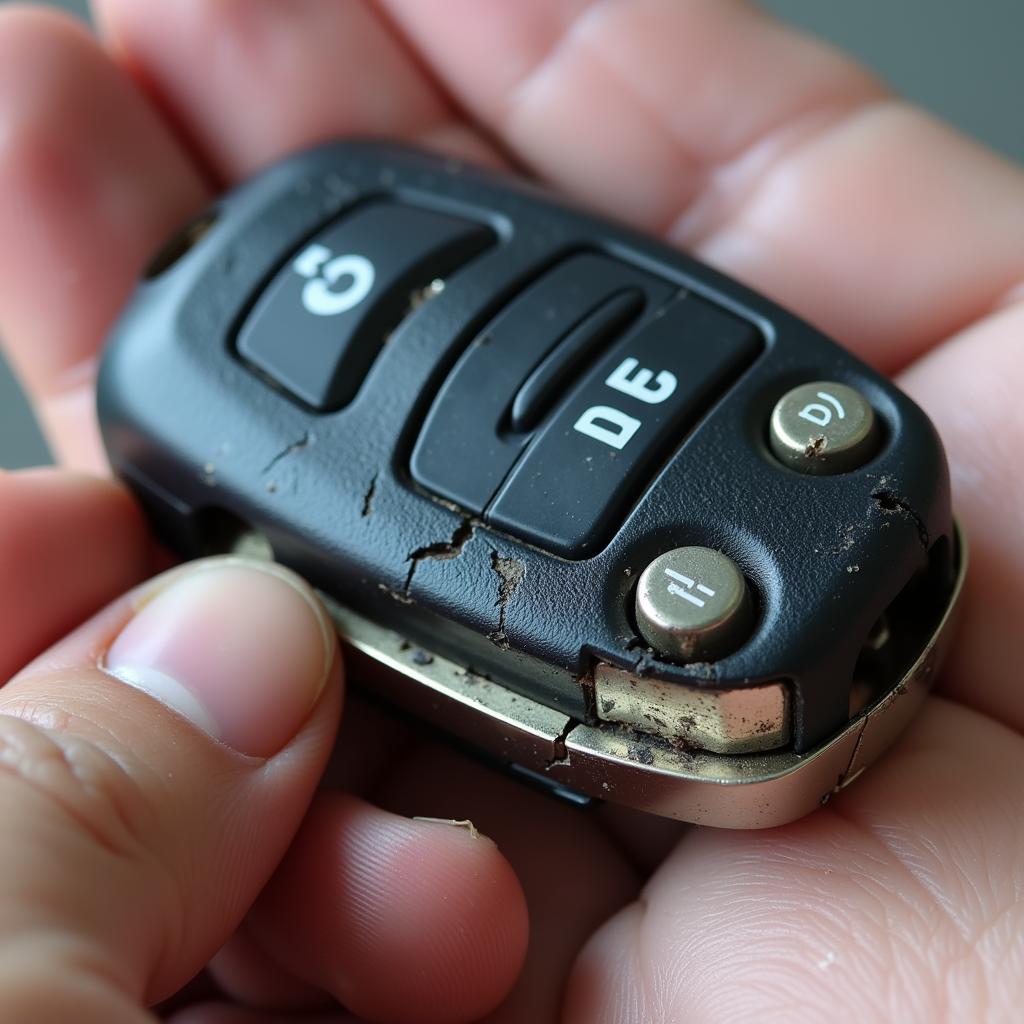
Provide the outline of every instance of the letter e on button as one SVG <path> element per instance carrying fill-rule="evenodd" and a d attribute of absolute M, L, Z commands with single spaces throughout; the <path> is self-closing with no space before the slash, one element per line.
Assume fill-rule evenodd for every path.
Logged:
<path fill-rule="evenodd" d="M 641 427 L 641 421 L 614 408 L 606 406 L 593 406 L 586 410 L 574 425 L 574 430 L 621 451 Z"/>
<path fill-rule="evenodd" d="M 656 378 L 653 371 L 640 367 L 637 359 L 628 356 L 605 381 L 606 385 L 627 395 L 649 404 L 658 404 L 668 399 L 677 388 L 677 378 L 671 372 L 663 370 L 658 372 Z M 651 379 L 655 380 L 655 387 L 649 387 Z"/>

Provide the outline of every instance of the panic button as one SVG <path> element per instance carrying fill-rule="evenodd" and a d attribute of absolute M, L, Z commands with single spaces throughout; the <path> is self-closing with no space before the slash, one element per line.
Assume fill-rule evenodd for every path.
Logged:
<path fill-rule="evenodd" d="M 494 525 L 563 557 L 587 557 L 607 541 L 658 467 L 705 411 L 761 350 L 760 336 L 752 325 L 689 295 L 676 300 L 660 315 L 616 345 L 585 379 L 523 456 L 493 502 L 486 518 Z"/>
<path fill-rule="evenodd" d="M 262 295 L 238 336 L 237 351 L 244 360 L 317 412 L 337 409 L 351 401 L 390 331 L 411 311 L 413 295 L 476 255 L 495 240 L 494 233 L 484 226 L 447 215 L 393 202 L 377 202 L 355 210 L 296 252 Z"/>

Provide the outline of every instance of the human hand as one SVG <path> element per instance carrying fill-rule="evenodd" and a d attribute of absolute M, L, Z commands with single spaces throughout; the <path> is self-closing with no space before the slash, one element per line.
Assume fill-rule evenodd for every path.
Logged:
<path fill-rule="evenodd" d="M 919 113 L 892 100 L 863 72 L 732 0 L 446 0 L 379 3 L 104 0 L 98 12 L 114 58 L 51 15 L 0 14 L 0 326 L 58 449 L 73 466 L 101 466 L 91 414 L 91 360 L 149 251 L 219 188 L 294 148 L 324 137 L 373 132 L 403 137 L 486 163 L 511 158 L 581 200 L 662 234 L 799 312 L 900 382 L 928 411 L 943 433 L 972 553 L 963 627 L 937 696 L 890 755 L 826 808 L 797 824 L 756 834 L 689 829 L 608 808 L 590 817 L 557 805 L 365 708 L 351 708 L 329 781 L 395 812 L 471 820 L 497 841 L 526 891 L 531 945 L 514 991 L 487 1021 L 643 1024 L 681 1020 L 1010 1017 L 1022 1001 L 1024 696 L 1016 686 L 1024 641 L 1024 488 L 1013 471 L 1024 436 L 1021 284 L 1024 280 L 1024 176 Z M 461 830 L 396 818 L 359 799 L 323 789 L 298 824 L 329 744 L 339 685 L 334 677 L 282 754 L 252 765 L 90 666 L 129 615 L 121 603 L 0 694 L 0 709 L 89 741 L 124 765 L 149 823 L 123 875 L 107 864 L 90 888 L 76 876 L 95 823 L 57 808 L 11 772 L 13 822 L 38 805 L 45 828 L 19 830 L 20 861 L 0 869 L 10 892 L 0 903 L 31 911 L 41 887 L 60 896 L 47 936 L 82 939 L 70 962 L 7 931 L 7 971 L 18 997 L 73 998 L 98 1021 L 132 1020 L 130 1007 L 180 985 L 247 916 L 210 971 L 227 997 L 296 1018 L 326 991 L 366 1019 L 453 1020 L 483 1015 L 515 977 L 525 942 L 522 896 L 503 857 Z M 64 495 L 31 496 L 43 478 L 5 478 L 4 533 L 22 568 L 0 579 L 9 637 L 1 656 L 10 670 L 147 572 L 143 527 L 118 491 L 94 483 L 87 508 L 77 480 L 46 481 Z M 99 917 L 74 918 L 84 889 L 130 911 L 117 918 L 121 944 Z M 255 1010 L 212 1006 L 182 1011 L 189 1024 L 276 1020 Z M 395 833 L 416 853 L 419 871 L 401 870 L 384 854 Z M 165 885 L 172 909 L 131 898 Z M 257 895 L 296 827 L 299 834 L 267 888 Z M 173 771 L 179 785 L 147 785 Z M 150 91 L 143 100 L 125 70 Z"/>

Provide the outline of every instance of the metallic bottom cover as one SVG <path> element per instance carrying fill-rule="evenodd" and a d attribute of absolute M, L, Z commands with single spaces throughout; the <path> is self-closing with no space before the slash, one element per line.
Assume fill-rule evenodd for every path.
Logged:
<path fill-rule="evenodd" d="M 810 753 L 798 755 L 790 751 L 721 754 L 680 748 L 665 740 L 619 725 L 588 725 L 479 676 L 449 660 L 417 648 L 398 635 L 325 597 L 343 640 L 394 671 L 375 678 L 375 691 L 395 704 L 507 762 L 517 764 L 585 794 L 684 821 L 726 828 L 765 828 L 788 823 L 813 810 L 849 784 L 889 746 L 918 711 L 932 683 L 951 636 L 967 563 L 963 537 L 959 533 L 957 577 L 945 612 L 907 675 L 882 698 L 856 716 L 843 731 Z"/>

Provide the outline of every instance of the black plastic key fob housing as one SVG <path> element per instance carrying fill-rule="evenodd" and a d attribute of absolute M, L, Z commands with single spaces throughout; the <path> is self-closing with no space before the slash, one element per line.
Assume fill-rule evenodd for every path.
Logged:
<path fill-rule="evenodd" d="M 550 785 L 693 821 L 736 827 L 768 826 L 798 817 L 856 776 L 909 720 L 935 670 L 964 568 L 942 446 L 923 411 L 887 380 L 774 303 L 658 241 L 576 210 L 512 179 L 398 145 L 346 141 L 293 156 L 235 190 L 175 237 L 153 263 L 109 340 L 99 378 L 99 414 L 111 465 L 137 493 L 161 535 L 185 556 L 243 548 L 281 560 L 310 579 L 327 598 L 344 638 L 397 671 L 373 674 L 381 695 Z"/>

